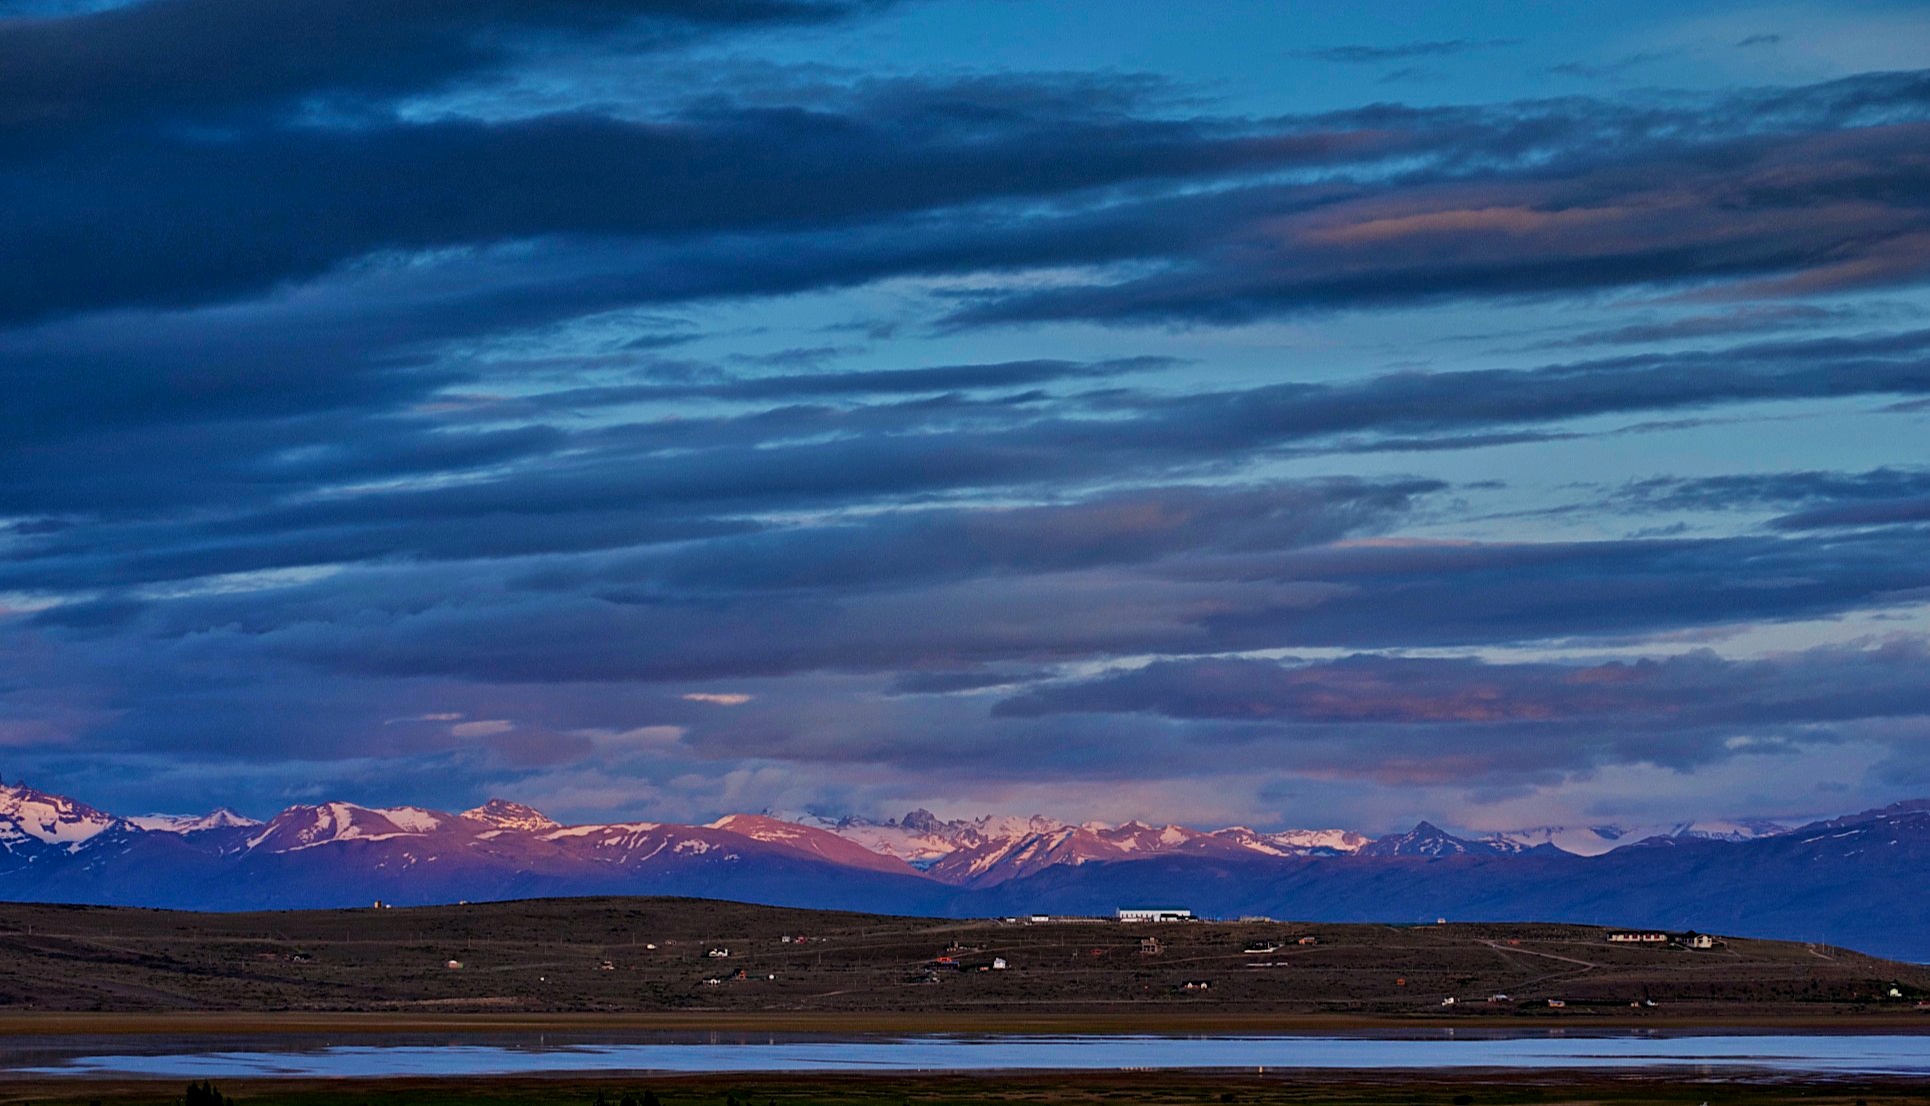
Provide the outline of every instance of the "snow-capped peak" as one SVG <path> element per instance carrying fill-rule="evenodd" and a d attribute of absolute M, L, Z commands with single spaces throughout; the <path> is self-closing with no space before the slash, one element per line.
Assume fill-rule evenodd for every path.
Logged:
<path fill-rule="evenodd" d="M 1368 845 L 1372 840 L 1361 834 L 1341 829 L 1293 829 L 1270 832 L 1258 831 L 1245 826 L 1235 826 L 1213 831 L 1212 836 L 1235 844 L 1262 855 L 1281 856 L 1307 856 L 1353 854 Z"/>
<path fill-rule="evenodd" d="M 451 818 L 447 815 L 417 807 L 369 808 L 342 802 L 332 802 L 313 806 L 298 806 L 287 809 L 265 825 L 248 843 L 249 849 L 264 848 L 272 852 L 285 852 L 340 840 L 371 839 L 428 834 L 442 828 Z"/>
<path fill-rule="evenodd" d="M 1361 849 L 1357 855 L 1379 857 L 1430 857 L 1484 855 L 1518 851 L 1518 847 L 1503 847 L 1490 842 L 1475 841 L 1457 837 L 1426 821 L 1422 821 L 1406 833 L 1382 837 Z"/>
<path fill-rule="evenodd" d="M 1791 827 L 1772 821 L 1749 819 L 1730 821 L 1719 820 L 1649 824 L 1603 824 L 1583 826 L 1548 826 L 1495 833 L 1484 840 L 1492 844 L 1525 848 L 1547 844 L 1572 854 L 1593 856 L 1639 842 L 1658 838 L 1742 841 L 1787 833 Z"/>
<path fill-rule="evenodd" d="M 543 813 L 526 805 L 493 797 L 481 806 L 463 812 L 462 817 L 487 824 L 498 829 L 508 829 L 532 832 L 541 832 L 560 828 L 561 824 Z"/>
<path fill-rule="evenodd" d="M 0 785 L 0 847 L 10 851 L 30 840 L 72 852 L 103 832 L 117 825 L 125 825 L 123 820 L 62 796 L 46 793 L 21 785 Z"/>
<path fill-rule="evenodd" d="M 186 834 L 215 829 L 242 828 L 260 826 L 261 821 L 244 816 L 224 807 L 203 815 L 186 815 L 152 814 L 125 818 L 128 823 L 147 831 Z"/>

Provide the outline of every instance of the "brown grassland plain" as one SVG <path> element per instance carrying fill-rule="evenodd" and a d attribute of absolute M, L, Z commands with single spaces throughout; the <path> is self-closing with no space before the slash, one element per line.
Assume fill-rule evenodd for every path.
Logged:
<path fill-rule="evenodd" d="M 349 1014 L 369 1029 L 535 1028 L 545 1024 L 856 1029 L 1142 1030 L 1151 1027 L 1286 1029 L 1317 1023 L 1640 1020 L 1646 1024 L 1730 1019 L 1770 1024 L 1846 1019 L 1930 1026 L 1930 970 L 1819 945 L 1730 938 L 1712 950 L 1616 946 L 1595 926 L 1487 923 L 1405 926 L 1271 922 L 1124 924 L 1103 920 L 1026 923 L 871 916 L 684 899 L 603 897 L 413 908 L 206 914 L 135 909 L 8 904 L 0 907 L 0 1032 L 238 1030 L 340 1028 Z"/>

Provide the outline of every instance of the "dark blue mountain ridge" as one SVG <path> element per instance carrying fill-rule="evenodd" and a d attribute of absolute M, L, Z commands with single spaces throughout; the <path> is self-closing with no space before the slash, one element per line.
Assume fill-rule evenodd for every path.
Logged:
<path fill-rule="evenodd" d="M 291 808 L 264 825 L 223 813 L 198 819 L 123 819 L 58 795 L 0 785 L 0 900 L 226 910 L 420 904 L 561 896 L 641 894 L 705 897 L 778 905 L 961 917 L 1042 913 L 1100 915 L 1128 906 L 1175 905 L 1209 917 L 1265 916 L 1334 922 L 1549 921 L 1649 927 L 1818 942 L 1901 959 L 1930 960 L 1930 803 L 1916 799 L 1746 840 L 1663 834 L 1588 857 L 1515 840 L 1458 838 L 1427 822 L 1343 852 L 1324 844 L 1290 852 L 1278 835 L 1147 826 L 1042 828 L 1036 819 L 1008 838 L 975 840 L 929 871 L 821 828 L 755 815 L 732 816 L 703 827 L 653 822 L 564 827 L 525 807 L 496 802 L 463 814 L 335 803 Z"/>

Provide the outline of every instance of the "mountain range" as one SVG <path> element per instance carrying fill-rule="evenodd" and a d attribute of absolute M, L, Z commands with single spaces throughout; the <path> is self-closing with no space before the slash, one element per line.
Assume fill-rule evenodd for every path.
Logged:
<path fill-rule="evenodd" d="M 17 785 L 0 785 L 0 899 L 227 910 L 428 903 L 583 894 L 673 894 L 791 905 L 930 915 L 1101 914 L 1126 905 L 1179 905 L 1209 916 L 1267 915 L 1305 920 L 1415 922 L 1439 917 L 1597 922 L 1812 940 L 1908 959 L 1930 960 L 1930 898 L 1910 889 L 1930 885 L 1930 801 L 1915 801 L 1798 827 L 1759 821 L 1542 828 L 1460 837 L 1423 820 L 1408 832 L 1373 838 L 1343 830 L 1196 829 L 1177 825 L 1067 823 L 1041 816 L 943 820 L 922 809 L 893 820 L 737 813 L 701 826 L 647 821 L 567 826 L 528 806 L 498 799 L 461 813 L 337 802 L 289 807 L 264 823 L 224 809 L 203 815 L 116 816 L 73 799 Z"/>

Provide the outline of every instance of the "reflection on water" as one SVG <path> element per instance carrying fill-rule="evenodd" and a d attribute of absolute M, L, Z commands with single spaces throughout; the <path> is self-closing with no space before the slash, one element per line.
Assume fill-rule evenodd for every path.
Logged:
<path fill-rule="evenodd" d="M 135 1076 L 178 1078 L 367 1077 L 641 1071 L 674 1073 L 1174 1069 L 1385 1069 L 1510 1068 L 1617 1069 L 1671 1067 L 1766 1070 L 1791 1073 L 1930 1075 L 1930 1034 L 1851 1035 L 1588 1033 L 1457 1033 L 1452 1030 L 1421 1034 L 1361 1036 L 882 1036 L 861 1038 L 734 1034 L 638 1034 L 603 1038 L 539 1036 L 444 1039 L 383 1037 L 380 1044 L 340 1043 L 324 1039 L 160 1039 L 48 1038 L 0 1042 L 0 1072 L 18 1075 Z"/>

